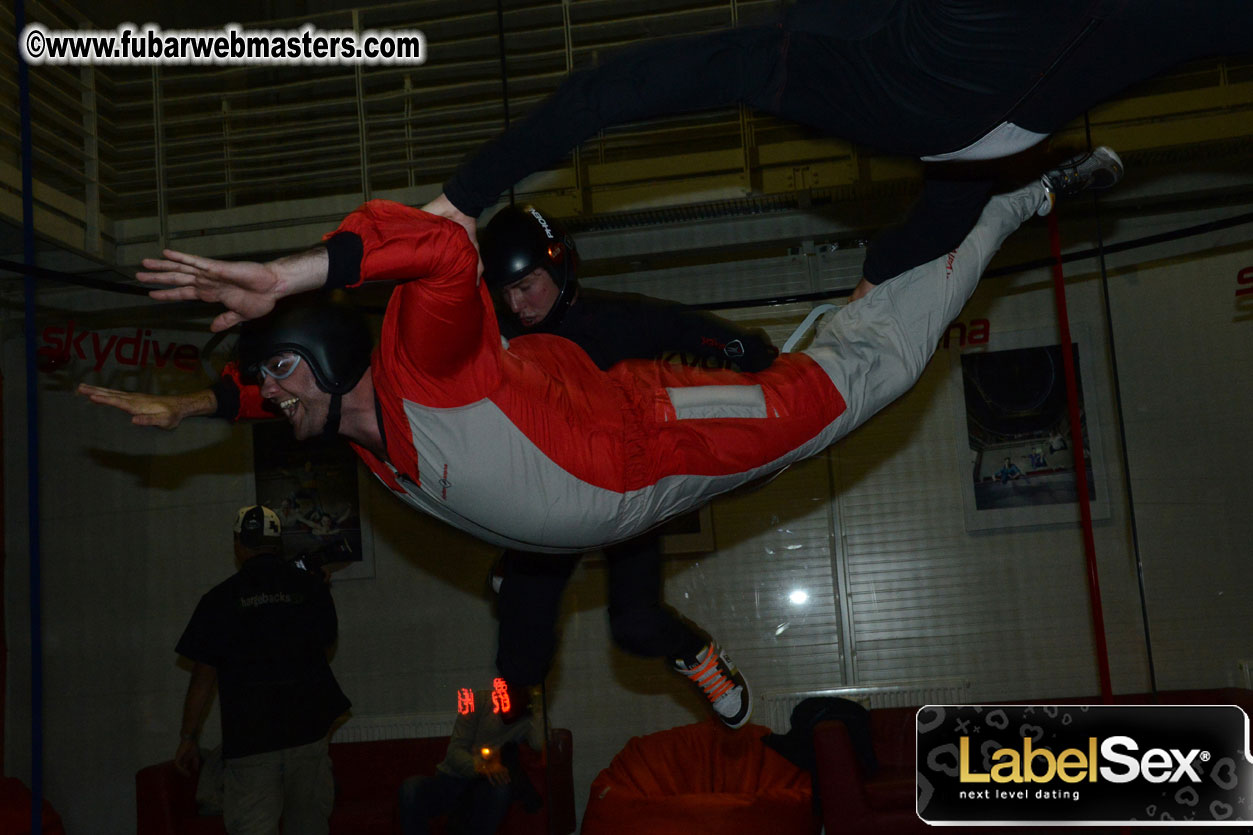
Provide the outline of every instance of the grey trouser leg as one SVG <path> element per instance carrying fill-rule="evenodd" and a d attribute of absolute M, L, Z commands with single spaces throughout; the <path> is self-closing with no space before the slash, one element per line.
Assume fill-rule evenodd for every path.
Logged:
<path fill-rule="evenodd" d="M 324 738 L 313 743 L 285 750 L 283 782 L 284 799 L 283 826 L 284 835 L 327 835 L 334 799 L 334 784 L 328 739 Z"/>
<path fill-rule="evenodd" d="M 230 835 L 278 835 L 280 817 L 284 822 L 284 835 L 327 835 L 333 802 L 334 787 L 327 738 L 306 745 L 224 760 L 223 821 Z"/>
<path fill-rule="evenodd" d="M 1044 187 L 1037 182 L 1016 191 L 991 198 L 971 232 L 953 252 L 912 269 L 873 288 L 868 294 L 825 319 L 807 353 L 825 369 L 847 401 L 848 410 L 823 433 L 826 445 L 835 442 L 909 389 L 919 378 L 945 332 L 977 287 L 980 277 L 1002 242 L 1038 209 L 1046 197 Z"/>

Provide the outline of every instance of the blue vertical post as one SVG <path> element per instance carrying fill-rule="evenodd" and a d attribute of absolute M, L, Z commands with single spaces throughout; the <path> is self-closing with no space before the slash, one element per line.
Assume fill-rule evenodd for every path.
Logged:
<path fill-rule="evenodd" d="M 31 832 L 42 832 L 42 804 L 43 750 L 41 596 L 38 449 L 37 357 L 35 305 L 36 279 L 29 275 L 24 278 L 24 309 L 26 393 L 29 545 L 30 582 L 29 587 L 31 682 Z M 20 41 L 17 46 L 20 129 L 24 261 L 29 267 L 35 264 L 35 246 L 33 208 L 32 150 L 29 67 L 21 57 Z M 25 0 L 16 0 L 15 27 L 19 42 L 25 25 Z"/>

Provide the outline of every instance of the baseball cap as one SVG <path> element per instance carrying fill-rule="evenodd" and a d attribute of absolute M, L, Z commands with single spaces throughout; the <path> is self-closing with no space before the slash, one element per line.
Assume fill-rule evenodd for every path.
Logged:
<path fill-rule="evenodd" d="M 237 514 L 233 529 L 240 537 L 241 544 L 254 548 L 263 545 L 268 538 L 278 538 L 281 533 L 281 523 L 277 514 L 270 508 L 259 505 L 241 507 Z"/>

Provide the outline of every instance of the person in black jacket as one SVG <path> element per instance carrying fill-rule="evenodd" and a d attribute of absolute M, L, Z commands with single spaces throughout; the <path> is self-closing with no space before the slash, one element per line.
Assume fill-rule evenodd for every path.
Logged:
<path fill-rule="evenodd" d="M 655 358 L 673 351 L 747 371 L 766 369 L 778 353 L 764 332 L 745 330 L 715 316 L 645 296 L 580 288 L 577 279 L 578 257 L 574 241 L 557 222 L 534 207 L 501 209 L 484 229 L 481 245 L 485 279 L 497 302 L 502 334 L 511 339 L 526 339 L 526 334 L 546 331 L 578 344 L 602 370 L 623 360 Z M 658 534 L 650 533 L 605 549 L 611 635 L 619 647 L 638 656 L 664 658 L 703 691 L 716 715 L 729 727 L 739 728 L 749 720 L 752 696 L 742 675 L 720 646 L 662 602 L 662 562 Z M 539 685 L 548 671 L 557 643 L 556 628 L 561 596 L 579 558 L 506 550 L 497 564 L 499 631 L 497 669 L 513 689 Z"/>
<path fill-rule="evenodd" d="M 556 163 L 580 143 L 609 126 L 677 114 L 743 104 L 879 151 L 921 158 L 929 163 L 921 198 L 903 226 L 884 231 L 869 248 L 855 300 L 871 287 L 952 250 L 969 233 L 1001 176 L 1000 159 L 1032 147 L 1081 113 L 1132 85 L 1182 63 L 1208 56 L 1246 54 L 1253 46 L 1253 18 L 1247 0 L 909 0 L 801 0 L 776 24 L 740 27 L 691 37 L 650 41 L 569 76 L 555 92 L 462 164 L 426 210 L 458 221 L 473 235 L 476 217 L 522 177 Z"/>
<path fill-rule="evenodd" d="M 331 725 L 351 707 L 330 670 L 327 654 L 337 637 L 337 616 L 325 576 L 300 569 L 281 556 L 281 524 L 276 513 L 266 506 L 241 507 L 234 525 L 238 572 L 203 595 L 175 650 L 195 664 L 184 703 L 180 742 L 174 765 L 185 774 L 200 765 L 197 737 L 217 685 L 221 703 L 224 825 L 231 835 L 278 832 L 280 817 L 287 833 L 327 833 L 334 799 L 334 786 L 328 747 Z"/>

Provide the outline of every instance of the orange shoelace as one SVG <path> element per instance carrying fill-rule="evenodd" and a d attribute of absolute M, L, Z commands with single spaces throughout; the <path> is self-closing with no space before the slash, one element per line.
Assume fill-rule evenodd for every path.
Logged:
<path fill-rule="evenodd" d="M 718 668 L 719 653 L 715 645 L 710 644 L 705 660 L 696 667 L 683 672 L 701 686 L 710 702 L 716 701 L 736 686 L 735 682 Z"/>

